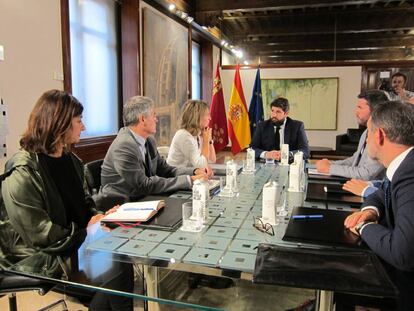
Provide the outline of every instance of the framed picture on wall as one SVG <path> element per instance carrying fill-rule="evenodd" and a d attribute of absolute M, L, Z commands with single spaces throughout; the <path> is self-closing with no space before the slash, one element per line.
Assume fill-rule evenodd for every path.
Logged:
<path fill-rule="evenodd" d="M 339 78 L 335 77 L 330 78 L 315 78 L 281 79 L 262 79 L 261 81 L 263 102 L 265 118 L 270 117 L 270 104 L 276 97 L 284 97 L 288 99 L 290 104 L 290 109 L 289 114 L 292 118 L 303 121 L 307 130 L 337 130 L 337 124 L 338 88 Z"/>
<path fill-rule="evenodd" d="M 182 106 L 186 100 L 188 95 L 188 29 L 172 19 L 150 7 L 145 6 L 142 8 L 143 42 L 143 93 L 155 101 L 156 112 L 159 118 L 159 124 L 157 130 L 156 137 L 158 145 L 168 145 L 176 131 L 178 129 Z"/>

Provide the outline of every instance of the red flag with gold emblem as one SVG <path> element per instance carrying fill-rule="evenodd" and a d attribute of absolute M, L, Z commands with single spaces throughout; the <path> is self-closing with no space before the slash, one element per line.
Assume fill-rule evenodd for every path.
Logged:
<path fill-rule="evenodd" d="M 229 136 L 232 145 L 231 148 L 233 154 L 236 154 L 247 147 L 248 147 L 251 141 L 250 127 L 249 120 L 249 116 L 245 99 L 243 91 L 242 86 L 239 69 L 239 63 L 236 67 L 236 70 L 230 98 L 228 113 L 228 126 Z"/>
<path fill-rule="evenodd" d="M 220 151 L 227 146 L 228 142 L 228 136 L 226 114 L 222 87 L 219 69 L 219 63 L 217 63 L 215 77 L 213 82 L 212 99 L 210 109 L 210 121 L 209 125 L 212 129 L 212 137 L 214 141 L 214 145 L 216 152 Z"/>

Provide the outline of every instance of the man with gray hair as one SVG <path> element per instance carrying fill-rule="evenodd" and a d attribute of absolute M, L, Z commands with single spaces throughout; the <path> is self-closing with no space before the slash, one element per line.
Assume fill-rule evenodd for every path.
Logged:
<path fill-rule="evenodd" d="M 345 227 L 361 237 L 370 248 L 389 265 L 396 284 L 400 291 L 399 304 L 399 310 L 412 310 L 412 296 L 414 292 L 414 163 L 414 105 L 397 101 L 390 101 L 376 107 L 368 121 L 367 149 L 370 156 L 376 159 L 386 167 L 386 177 L 380 188 L 366 199 L 361 210 L 350 215 L 345 221 Z"/>
<path fill-rule="evenodd" d="M 193 180 L 207 178 L 207 174 L 206 169 L 184 168 L 178 168 L 168 165 L 163 158 L 159 156 L 154 138 L 152 137 L 156 132 L 156 123 L 158 122 L 154 108 L 154 104 L 151 98 L 140 96 L 134 96 L 128 100 L 124 106 L 123 113 L 123 117 L 124 127 L 120 129 L 115 139 L 110 146 L 103 162 L 101 174 L 101 187 L 99 195 L 108 196 L 115 195 L 120 196 L 124 196 L 131 199 L 141 198 L 147 195 L 191 189 Z"/>

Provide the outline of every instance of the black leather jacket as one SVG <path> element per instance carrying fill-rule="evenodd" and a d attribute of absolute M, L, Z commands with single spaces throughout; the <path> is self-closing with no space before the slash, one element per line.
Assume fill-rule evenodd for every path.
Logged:
<path fill-rule="evenodd" d="M 2 198 L 0 206 L 0 266 L 4 268 L 13 264 L 18 266 L 20 261 L 25 264 L 20 270 L 27 271 L 36 270 L 36 267 L 31 267 L 30 258 L 40 251 L 53 256 L 46 256 L 48 261 L 46 265 L 56 264 L 53 259 L 57 257 L 68 257 L 82 243 L 86 235 L 86 229 L 78 229 L 74 222 L 67 226 L 66 215 L 64 205 L 55 185 L 46 172 L 39 164 L 38 155 L 24 150 L 20 150 L 12 158 L 7 161 L 5 171 L 5 178 L 2 184 Z M 92 216 L 96 214 L 95 205 L 89 193 L 84 176 L 84 167 L 80 159 L 71 152 L 71 156 L 80 183 L 83 183 L 86 197 L 87 212 Z M 39 256 L 35 257 L 36 265 L 39 266 Z"/>

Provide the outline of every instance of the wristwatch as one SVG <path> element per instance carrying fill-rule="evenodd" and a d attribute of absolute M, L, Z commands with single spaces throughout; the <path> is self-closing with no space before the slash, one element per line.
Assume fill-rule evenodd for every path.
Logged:
<path fill-rule="evenodd" d="M 361 235 L 360 231 L 364 225 L 369 224 L 367 223 L 372 223 L 369 221 L 365 221 L 358 223 L 355 227 L 355 231 L 359 234 L 357 235 Z"/>

